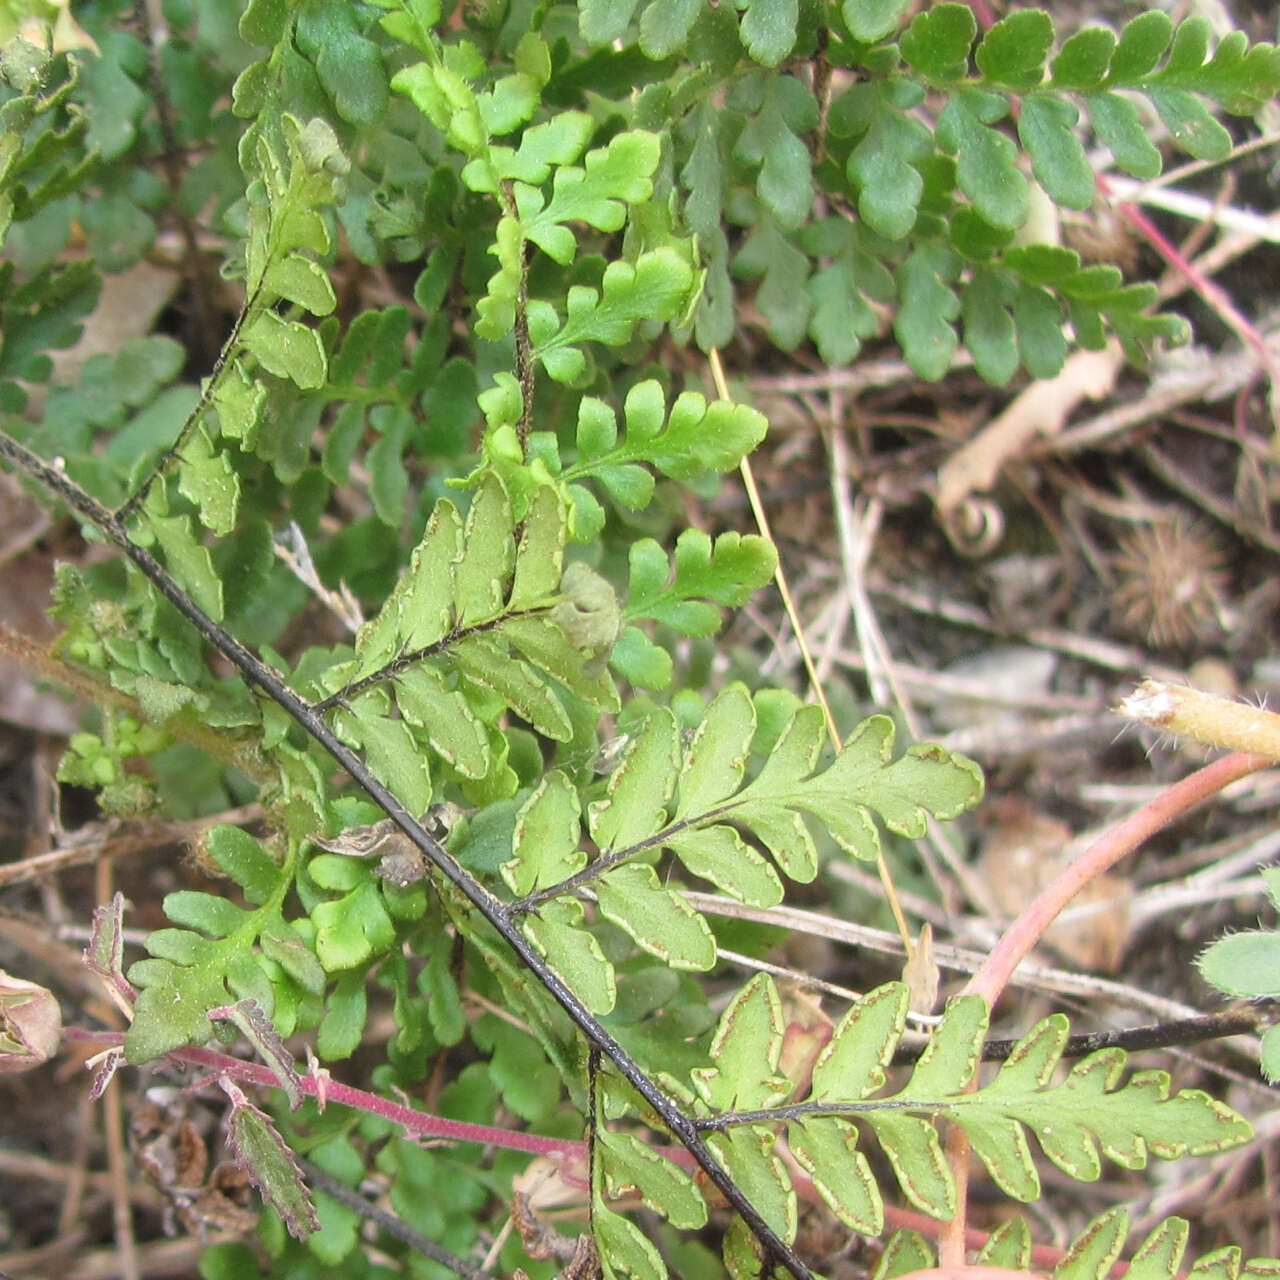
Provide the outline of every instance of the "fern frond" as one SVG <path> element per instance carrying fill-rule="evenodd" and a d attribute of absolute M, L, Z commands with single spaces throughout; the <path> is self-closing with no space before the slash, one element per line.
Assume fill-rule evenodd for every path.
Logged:
<path fill-rule="evenodd" d="M 809 881 L 817 874 L 817 849 L 807 821 L 815 818 L 847 852 L 870 859 L 881 846 L 876 817 L 893 833 L 913 838 L 923 835 L 927 815 L 952 818 L 981 798 L 981 777 L 971 761 L 920 745 L 893 759 L 893 723 L 883 716 L 862 723 L 830 765 L 818 767 L 825 731 L 820 711 L 812 706 L 795 709 L 761 769 L 743 786 L 758 725 L 755 704 L 743 685 L 732 685 L 716 697 L 686 745 L 672 713 L 662 708 L 645 719 L 599 797 L 583 808 L 577 790 L 562 772 L 551 771 L 520 809 L 512 833 L 511 856 L 501 868 L 509 888 L 521 897 L 512 910 L 526 916 L 525 927 L 543 948 L 551 946 L 545 914 L 550 901 L 593 885 L 603 915 L 629 934 L 642 949 L 678 969 L 708 970 L 716 961 L 711 929 L 675 886 L 660 883 L 649 862 L 666 848 L 691 872 L 752 906 L 776 906 L 784 892 L 774 864 L 793 880 Z M 571 944 L 575 967 L 581 977 L 584 957 L 593 953 L 584 936 Z M 582 845 L 585 832 L 601 853 L 590 865 Z M 610 983 L 596 974 L 592 989 L 607 992 Z M 564 923 L 582 934 L 576 909 Z"/>
<path fill-rule="evenodd" d="M 315 703 L 316 710 L 335 712 L 335 727 L 349 741 L 364 748 L 408 806 L 421 813 L 430 805 L 433 787 L 430 760 L 437 760 L 462 779 L 481 780 L 496 767 L 491 728 L 500 712 L 509 707 L 547 738 L 566 742 L 574 733 L 565 700 L 576 697 L 605 713 L 618 710 L 618 693 L 610 677 L 593 663 L 617 634 L 617 604 L 607 585 L 582 565 L 562 574 L 567 512 L 556 486 L 543 486 L 534 493 L 519 532 L 504 484 L 491 472 L 478 483 L 465 519 L 451 500 L 439 500 L 408 568 L 380 613 L 357 633 L 354 660 L 330 667 L 322 677 L 327 694 Z"/>
<path fill-rule="evenodd" d="M 1174 1280 L 1181 1275 L 1200 1280 L 1260 1280 L 1280 1275 L 1280 1258 L 1260 1257 L 1245 1260 L 1239 1247 L 1230 1246 L 1200 1256 L 1187 1263 L 1185 1257 L 1190 1227 L 1185 1219 L 1174 1217 L 1160 1221 L 1133 1252 L 1124 1275 L 1131 1280 Z M 1052 1271 L 1053 1280 L 1107 1280 L 1121 1255 L 1130 1227 L 1130 1215 L 1122 1208 L 1113 1208 L 1094 1218 L 1076 1238 Z M 977 1265 L 1026 1271 L 1031 1263 L 1031 1236 L 1025 1220 L 1019 1216 L 1006 1220 L 988 1240 L 976 1259 Z M 898 1231 L 887 1240 L 885 1254 L 875 1275 L 886 1280 L 924 1270 L 936 1265 L 932 1247 L 915 1231 Z"/>
<path fill-rule="evenodd" d="M 1236 1112 L 1195 1089 L 1172 1093 L 1166 1072 L 1140 1071 L 1122 1080 L 1126 1059 L 1122 1050 L 1102 1050 L 1076 1063 L 1061 1081 L 1053 1082 L 1067 1034 L 1067 1019 L 1055 1013 L 1025 1035 L 992 1082 L 970 1093 L 987 1029 L 988 1009 L 977 996 L 954 999 L 904 1088 L 888 1096 L 880 1095 L 887 1067 L 905 1025 L 909 994 L 903 983 L 888 984 L 868 994 L 849 1010 L 816 1060 L 805 1102 L 781 1106 L 794 1084 L 776 1075 L 784 1031 L 772 980 L 761 974 L 745 987 L 726 1010 L 711 1050 L 712 1065 L 693 1073 L 693 1084 L 710 1115 L 700 1126 L 718 1132 L 734 1127 L 785 1129 L 791 1151 L 837 1216 L 856 1230 L 875 1234 L 883 1226 L 882 1198 L 858 1145 L 857 1121 L 873 1130 L 907 1198 L 923 1211 L 944 1219 L 955 1213 L 955 1190 L 934 1123 L 944 1117 L 964 1130 L 995 1184 L 1007 1195 L 1026 1202 L 1038 1198 L 1041 1186 L 1027 1135 L 1034 1135 L 1047 1157 L 1072 1178 L 1095 1181 L 1100 1173 L 1099 1152 L 1128 1168 L 1144 1167 L 1148 1153 L 1164 1158 L 1221 1151 L 1249 1139 L 1251 1128 Z M 730 1147 L 725 1158 L 736 1176 Z"/>

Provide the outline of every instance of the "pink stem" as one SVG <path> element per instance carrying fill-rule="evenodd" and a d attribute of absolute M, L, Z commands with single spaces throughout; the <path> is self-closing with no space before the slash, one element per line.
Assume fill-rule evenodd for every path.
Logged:
<path fill-rule="evenodd" d="M 1084 886 L 1163 827 L 1240 778 L 1274 763 L 1265 756 L 1234 752 L 1192 774 L 1125 819 L 1076 858 L 1024 911 L 1005 933 L 966 988 L 966 993 L 979 994 L 993 1007 L 1016 968 L 1060 912 Z M 428 1114 L 334 1080 L 306 1076 L 298 1080 L 302 1093 L 356 1108 L 399 1125 L 414 1136 L 469 1142 L 536 1154 L 586 1159 L 586 1143 L 451 1120 Z M 958 1126 L 952 1126 L 947 1135 L 947 1157 L 956 1181 L 958 1209 L 954 1219 L 940 1226 L 940 1259 L 943 1271 L 967 1270 L 964 1259 L 967 1240 L 966 1196 L 969 1142 Z M 266 1087 L 278 1087 L 279 1080 L 267 1067 L 206 1049 L 189 1047 L 169 1053 L 169 1058 Z M 113 1047 L 123 1043 L 124 1033 L 67 1028 L 67 1039 Z M 682 1166 L 692 1164 L 687 1151 L 665 1148 L 662 1153 Z"/>
<path fill-rule="evenodd" d="M 1016 967 L 1040 939 L 1054 919 L 1087 884 L 1167 824 L 1208 799 L 1234 781 L 1275 763 L 1265 756 L 1236 752 L 1224 757 L 1186 777 L 1111 829 L 1080 855 L 1041 892 L 1006 931 L 964 990 L 968 994 L 978 994 L 994 1007 Z"/>
<path fill-rule="evenodd" d="M 586 1142 L 552 1138 L 524 1132 L 451 1120 L 414 1109 L 360 1089 L 331 1080 L 319 1081 L 313 1075 L 299 1078 L 299 1087 L 304 1094 L 349 1106 L 398 1124 L 415 1137 L 461 1141 L 522 1151 L 532 1154 L 585 1158 Z M 279 1087 L 279 1080 L 267 1067 L 203 1048 L 188 1047 L 170 1052 L 169 1059 L 228 1075 L 237 1080 L 269 1087 Z M 66 1028 L 67 1039 L 116 1047 L 123 1042 L 123 1033 Z"/>
<path fill-rule="evenodd" d="M 991 6 L 984 0 L 969 0 L 970 6 L 975 16 L 979 29 L 984 32 L 990 29 L 995 23 L 995 18 Z"/>
<path fill-rule="evenodd" d="M 559 1140 L 510 1130 L 453 1121 L 418 1111 L 329 1079 L 323 1085 L 323 1097 L 386 1118 L 417 1137 L 449 1139 L 581 1161 L 587 1160 L 587 1145 L 585 1141 Z M 205 1049 L 185 1048 L 166 1055 L 178 1062 L 198 1066 L 264 1087 L 279 1087 L 279 1080 L 264 1066 Z M 886 1204 L 885 1217 L 889 1227 L 914 1230 L 926 1236 L 938 1235 L 944 1225 L 931 1216 Z M 68 1027 L 64 1033 L 68 1040 L 117 1048 L 123 1041 L 124 1033 Z M 661 1146 L 657 1152 L 680 1167 L 693 1172 L 696 1166 L 689 1152 L 681 1146 Z M 1051 1246 L 1034 1245 L 1032 1260 L 1048 1272 L 1061 1260 L 1062 1251 Z M 797 1193 L 814 1204 L 821 1200 L 811 1180 L 795 1172 L 793 1179 Z M 989 1234 L 973 1227 L 966 1230 L 966 1246 L 978 1250 L 986 1243 Z M 303 1094 L 316 1098 L 322 1090 L 314 1075 L 298 1080 Z M 981 1280 L 992 1280 L 984 1273 Z"/>
<path fill-rule="evenodd" d="M 1255 326 L 1237 308 L 1226 291 L 1196 268 L 1136 204 L 1121 201 L 1115 206 L 1118 212 L 1187 282 L 1254 353 L 1275 386 L 1280 386 L 1280 364 Z M 1097 175 L 1099 186 L 1105 195 L 1109 190 L 1105 175 Z"/>
<path fill-rule="evenodd" d="M 1114 827 L 1076 858 L 1030 904 L 1004 934 L 965 988 L 965 994 L 979 994 L 993 1008 L 1016 968 L 1043 935 L 1046 929 L 1083 887 L 1170 822 L 1248 774 L 1270 766 L 1275 762 L 1264 756 L 1237 752 L 1219 759 L 1178 782 Z M 966 1235 L 966 1187 L 970 1150 L 968 1139 L 957 1125 L 948 1129 L 947 1158 L 958 1188 L 958 1209 L 954 1218 L 943 1226 L 940 1241 L 940 1260 L 945 1268 L 963 1267 Z"/>

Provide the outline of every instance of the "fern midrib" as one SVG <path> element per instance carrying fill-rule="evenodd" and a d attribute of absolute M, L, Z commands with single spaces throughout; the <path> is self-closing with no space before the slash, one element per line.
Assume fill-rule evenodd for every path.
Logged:
<path fill-rule="evenodd" d="M 1098 1129 L 1089 1121 L 1106 1098 L 1118 1103 L 1127 1086 L 1095 1095 L 1072 1089 L 1069 1082 L 1030 1091 L 992 1093 L 991 1087 L 971 1093 L 959 1093 L 932 1098 L 899 1094 L 889 1098 L 846 1102 L 801 1102 L 779 1107 L 722 1113 L 716 1116 L 696 1118 L 693 1123 L 700 1131 L 714 1132 L 749 1126 L 788 1123 L 814 1117 L 860 1119 L 882 1112 L 918 1113 L 928 1118 L 951 1117 L 963 1125 L 960 1112 L 984 1111 L 999 1115 L 1034 1130 L 1052 1123 L 1074 1123 L 1094 1134 Z M 1149 1142 L 1160 1137 L 1135 1126 L 1131 1134 Z"/>
<path fill-rule="evenodd" d="M 498 630 L 506 623 L 513 620 L 544 615 L 550 612 L 552 605 L 506 612 L 487 620 L 464 627 L 454 627 L 445 636 L 429 645 L 399 656 L 378 670 L 353 682 L 311 705 L 311 709 L 317 714 L 322 714 L 337 707 L 349 705 L 349 701 L 384 681 L 393 679 L 421 661 L 444 654 L 468 639 Z"/>
<path fill-rule="evenodd" d="M 663 847 L 674 836 L 720 818 L 745 802 L 736 800 L 697 816 L 680 820 L 665 827 L 653 836 L 628 847 L 603 853 L 597 860 L 573 875 L 555 885 L 534 892 L 509 905 L 508 909 L 512 917 L 530 913 L 545 902 L 588 885 L 630 858 L 644 852 Z"/>

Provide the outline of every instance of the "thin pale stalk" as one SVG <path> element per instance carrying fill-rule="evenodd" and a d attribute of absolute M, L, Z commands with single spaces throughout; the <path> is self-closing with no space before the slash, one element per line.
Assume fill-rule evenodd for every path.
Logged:
<path fill-rule="evenodd" d="M 829 739 L 833 749 L 838 751 L 842 745 L 837 726 L 819 675 L 780 559 L 774 575 L 787 615 L 792 627 L 813 692 L 824 714 Z M 914 955 L 915 944 L 882 853 L 877 851 L 877 869 L 909 959 Z M 755 521 L 762 536 L 773 542 L 771 530 L 748 457 L 743 457 L 740 469 Z M 713 348 L 708 355 L 718 396 L 727 401 L 731 399 L 719 351 Z"/>

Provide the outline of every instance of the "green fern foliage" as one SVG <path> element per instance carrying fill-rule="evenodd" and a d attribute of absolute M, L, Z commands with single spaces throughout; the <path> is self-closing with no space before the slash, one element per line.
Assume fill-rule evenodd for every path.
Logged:
<path fill-rule="evenodd" d="M 806 146 L 821 115 L 810 91 L 798 80 L 769 82 L 757 71 L 741 77 L 728 101 L 742 128 L 737 143 L 714 154 L 704 141 L 692 147 L 680 173 L 690 214 L 710 260 L 712 295 L 728 291 L 730 273 L 760 281 L 756 299 L 779 345 L 791 347 L 807 334 L 829 361 L 850 361 L 871 331 L 871 301 L 895 305 L 895 332 L 911 365 L 926 378 L 944 373 L 962 333 L 982 375 L 999 384 L 1023 365 L 1037 377 L 1057 373 L 1065 353 L 1058 335 L 1065 312 L 1084 346 L 1100 346 L 1110 331 L 1136 356 L 1157 340 L 1186 340 L 1180 320 L 1146 314 L 1154 299 L 1147 287 L 1125 286 L 1117 273 L 1083 271 L 1070 253 L 1045 263 L 1026 259 L 1014 240 L 1031 215 L 1031 189 L 1007 126 L 1012 119 L 1037 181 L 1055 204 L 1085 209 L 1095 200 L 1095 177 L 1079 135 L 1081 108 L 1120 168 L 1143 179 L 1158 175 L 1161 162 L 1134 94 L 1145 96 L 1180 145 L 1197 158 L 1224 157 L 1231 139 L 1206 106 L 1249 115 L 1280 88 L 1280 54 L 1269 44 L 1248 48 L 1237 33 L 1211 51 L 1207 23 L 1195 18 L 1176 28 L 1162 12 L 1140 15 L 1117 37 L 1091 28 L 1068 38 L 1055 57 L 1053 21 L 1042 10 L 1012 12 L 981 37 L 968 6 L 942 3 L 921 11 L 895 40 L 901 5 L 847 3 L 840 10 L 850 36 L 829 54 L 833 65 L 858 71 L 859 79 L 829 102 L 824 161 L 811 176 Z M 732 262 L 704 203 L 722 189 L 733 159 L 760 166 L 753 187 L 760 220 Z M 856 206 L 862 226 L 809 221 L 812 190 L 817 187 Z M 700 334 L 718 342 L 730 312 L 703 303 Z M 927 88 L 945 97 L 933 134 L 918 116 Z"/>
<path fill-rule="evenodd" d="M 792 1079 L 780 1071 L 786 1022 L 774 980 L 760 974 L 735 996 L 721 1017 L 705 1064 L 691 1073 L 698 1123 L 728 1167 L 783 1238 L 795 1238 L 798 1204 L 791 1169 L 798 1163 L 837 1218 L 854 1231 L 875 1236 L 884 1228 L 884 1195 L 858 1142 L 863 1125 L 873 1133 L 908 1201 L 941 1220 L 955 1213 L 955 1190 L 935 1125 L 941 1118 L 961 1126 L 999 1188 L 1017 1201 L 1038 1199 L 1040 1187 L 1028 1136 L 1033 1134 L 1045 1155 L 1063 1172 L 1083 1182 L 1099 1177 L 1098 1149 L 1126 1167 L 1142 1167 L 1149 1152 L 1165 1158 L 1222 1151 L 1247 1140 L 1252 1130 L 1235 1112 L 1194 1089 L 1170 1095 L 1167 1074 L 1143 1071 L 1124 1079 L 1124 1054 L 1105 1052 L 1085 1058 L 1056 1083 L 1066 1021 L 1056 1014 L 1034 1027 L 990 1082 L 974 1087 L 987 1006 L 974 996 L 953 1000 L 918 1064 L 898 1091 L 885 1094 L 888 1067 L 905 1024 L 909 992 L 896 982 L 867 993 L 838 1023 L 807 1079 Z M 1064 1280 L 1102 1280 L 1120 1254 L 1129 1219 L 1115 1209 L 1090 1225 L 1054 1272 Z M 605 1170 L 617 1165 L 647 1203 L 658 1203 L 679 1173 L 669 1162 L 605 1148 Z M 1143 1275 L 1176 1276 L 1186 1244 L 1185 1225 L 1170 1219 L 1139 1248 L 1132 1265 Z M 1020 1270 L 1030 1264 L 1030 1236 L 1018 1218 L 992 1237 L 979 1261 Z M 898 1233 L 888 1244 L 880 1273 L 894 1275 L 935 1266 L 931 1248 L 915 1233 Z M 726 1245 L 726 1263 L 733 1276 L 758 1275 L 760 1263 L 745 1233 Z M 1201 1261 L 1207 1274 L 1239 1275 L 1239 1251 L 1226 1250 Z M 639 1273 L 662 1280 L 666 1269 L 655 1267 Z M 1271 1274 L 1265 1260 L 1258 1261 L 1256 1273 Z"/>
<path fill-rule="evenodd" d="M 56 69 L 48 51 L 20 36 L 6 37 L 0 57 L 0 77 L 13 92 L 0 110 L 0 242 L 13 221 L 25 222 L 54 200 L 76 190 L 85 182 L 98 158 L 79 149 L 89 124 L 83 110 L 72 99 L 80 67 L 73 60 Z M 58 70 L 66 74 L 59 84 Z"/>
<path fill-rule="evenodd" d="M 414 812 L 426 811 L 433 797 L 432 759 L 469 784 L 485 780 L 509 794 L 516 782 L 494 745 L 499 733 L 490 727 L 507 707 L 513 709 L 540 734 L 553 741 L 568 741 L 574 733 L 566 698 L 608 713 L 619 709 L 618 691 L 606 671 L 593 668 L 593 659 L 608 650 L 617 631 L 618 606 L 607 583 L 582 567 L 561 577 L 567 513 L 558 491 L 550 485 L 539 490 L 527 509 L 518 543 L 511 504 L 501 481 L 491 474 L 477 487 L 465 519 L 450 500 L 440 499 L 407 571 L 377 617 L 359 631 L 353 660 L 329 666 L 321 682 L 326 694 L 317 706 L 334 709 L 336 727 L 346 739 L 376 755 L 400 798 Z"/>
<path fill-rule="evenodd" d="M 1185 1219 L 1169 1218 L 1159 1223 L 1135 1249 L 1126 1265 L 1126 1275 L 1134 1275 L 1141 1280 L 1171 1280 L 1180 1275 L 1189 1275 L 1201 1280 L 1241 1280 L 1245 1277 L 1271 1277 L 1280 1272 L 1280 1259 L 1260 1257 L 1245 1260 L 1240 1249 L 1230 1246 L 1186 1261 L 1189 1225 Z M 1105 1280 L 1120 1257 L 1130 1229 L 1130 1217 L 1124 1209 L 1111 1209 L 1095 1218 L 1072 1243 L 1051 1273 L 1055 1280 Z M 1023 1217 L 1010 1218 L 988 1239 L 977 1259 L 979 1265 L 1025 1270 L 1031 1267 L 1031 1236 Z M 887 1278 L 935 1266 L 934 1250 L 915 1232 L 896 1232 L 889 1240 L 877 1274 Z"/>
<path fill-rule="evenodd" d="M 628 207 L 650 200 L 661 148 L 658 137 L 640 130 L 617 134 L 605 147 L 584 152 L 594 128 L 588 115 L 568 112 L 550 123 L 527 128 L 518 149 L 492 142 L 530 121 L 551 71 L 547 46 L 531 32 L 522 39 L 516 57 L 517 72 L 478 94 L 470 83 L 484 68 L 466 57 L 443 58 L 428 44 L 428 60 L 399 72 L 392 80 L 468 159 L 460 177 L 471 190 L 499 196 L 502 213 L 494 234 L 499 267 L 477 305 L 477 335 L 494 341 L 512 332 L 523 282 L 526 245 L 534 245 L 561 266 L 571 265 L 579 247 L 570 223 L 583 223 L 601 231 L 617 231 L 625 224 Z M 556 381 L 579 382 L 589 366 L 581 344 L 590 341 L 615 347 L 629 340 L 639 322 L 671 321 L 693 303 L 696 278 L 687 246 L 682 253 L 666 246 L 640 252 L 632 262 L 616 261 L 605 267 L 598 287 L 582 284 L 570 287 L 563 313 L 550 300 L 531 299 L 524 317 L 535 357 Z"/>
<path fill-rule="evenodd" d="M 667 414 L 661 385 L 653 380 L 633 385 L 624 402 L 625 436 L 619 441 L 617 416 L 603 400 L 585 396 L 579 403 L 576 436 L 577 456 L 570 465 L 559 471 L 559 451 L 553 439 L 537 441 L 538 456 L 555 467 L 569 486 L 575 509 L 575 538 L 586 542 L 598 534 L 604 523 L 604 513 L 580 481 L 590 476 L 627 510 L 642 511 L 653 498 L 655 482 L 652 470 L 676 480 L 696 480 L 702 473 L 730 471 L 763 440 L 767 425 L 763 415 L 749 408 L 720 400 L 708 406 L 704 397 L 694 391 L 681 394 Z"/>
<path fill-rule="evenodd" d="M 1100 1152 L 1127 1167 L 1142 1168 L 1149 1153 L 1167 1159 L 1224 1150 L 1247 1140 L 1252 1130 L 1229 1108 L 1194 1089 L 1171 1093 L 1163 1072 L 1140 1071 L 1122 1082 L 1126 1058 L 1108 1050 L 1083 1059 L 1058 1083 L 1052 1080 L 1066 1034 L 1065 1020 L 1055 1014 L 1028 1032 L 992 1081 L 971 1092 L 987 1020 L 986 1007 L 977 997 L 954 1000 L 904 1088 L 885 1096 L 886 1069 L 904 1027 L 909 995 L 901 983 L 878 988 L 849 1009 L 814 1064 L 811 1081 L 794 1081 L 778 1073 L 785 1025 L 773 980 L 762 974 L 739 993 L 722 1016 L 710 1052 L 711 1065 L 694 1071 L 692 1083 L 729 1168 L 748 1185 L 766 1186 L 791 1220 L 796 1210 L 786 1164 L 771 1150 L 784 1133 L 789 1149 L 838 1218 L 857 1231 L 875 1235 L 883 1229 L 883 1196 L 858 1145 L 859 1124 L 873 1131 L 908 1199 L 925 1212 L 943 1219 L 955 1213 L 954 1189 L 933 1122 L 944 1117 L 964 1130 L 997 1186 L 1016 1200 L 1035 1200 L 1041 1189 L 1027 1135 L 1035 1136 L 1044 1154 L 1066 1175 L 1089 1182 L 1100 1175 Z M 1114 1254 L 1093 1273 L 1104 1274 Z"/>
<path fill-rule="evenodd" d="M 862 723 L 831 763 L 818 763 L 826 731 L 819 709 L 803 706 L 794 713 L 753 779 L 745 779 L 758 726 L 756 708 L 746 689 L 737 684 L 719 693 L 686 743 L 671 712 L 658 710 L 644 721 L 609 778 L 602 795 L 584 806 L 568 776 L 556 770 L 547 775 L 518 812 L 503 876 L 526 916 L 525 931 L 557 970 L 581 991 L 590 988 L 596 1012 L 609 1013 L 617 996 L 611 966 L 583 925 L 583 905 L 566 891 L 591 886 L 603 916 L 624 931 L 642 950 L 677 969 L 706 970 L 717 960 L 714 939 L 706 922 L 671 884 L 661 884 L 650 862 L 659 851 L 669 849 L 689 873 L 754 906 L 775 906 L 784 895 L 778 868 L 790 879 L 808 883 L 818 872 L 818 851 L 805 815 L 817 820 L 844 850 L 870 860 L 881 847 L 876 817 L 896 836 L 919 837 L 929 815 L 949 819 L 978 802 L 982 777 L 972 762 L 931 747 L 913 747 L 894 760 L 892 722 L 881 716 Z M 593 864 L 581 846 L 585 834 L 600 852 Z"/>

